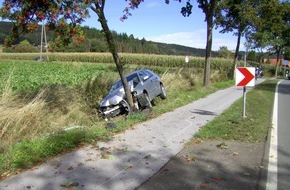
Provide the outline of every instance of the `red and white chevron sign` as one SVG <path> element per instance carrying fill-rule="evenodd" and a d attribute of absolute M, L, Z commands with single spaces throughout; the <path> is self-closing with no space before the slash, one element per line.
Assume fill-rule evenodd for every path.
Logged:
<path fill-rule="evenodd" d="M 255 86 L 255 67 L 239 67 L 237 68 L 236 69 L 236 86 Z"/>

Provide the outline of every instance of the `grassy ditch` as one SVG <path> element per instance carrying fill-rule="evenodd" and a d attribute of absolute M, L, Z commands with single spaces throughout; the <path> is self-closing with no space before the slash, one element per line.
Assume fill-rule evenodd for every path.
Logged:
<path fill-rule="evenodd" d="M 145 67 L 158 73 L 165 85 L 168 97 L 165 101 L 156 99 L 152 112 L 148 115 L 144 115 L 139 113 L 133 114 L 127 119 L 123 117 L 116 117 L 112 121 L 116 123 L 117 127 L 113 129 L 108 129 L 104 120 L 96 115 L 96 108 L 101 97 L 105 94 L 110 82 L 118 75 L 114 65 L 110 64 L 103 64 L 67 63 L 63 64 L 59 63 L 48 63 L 49 66 L 44 63 L 16 61 L 7 61 L 7 63 L 1 63 L 0 102 L 0 178 L 4 178 L 16 172 L 29 168 L 63 152 L 69 151 L 89 143 L 93 143 L 100 140 L 108 140 L 115 134 L 123 131 L 136 124 L 159 115 L 196 100 L 216 91 L 216 90 L 233 85 L 233 81 L 228 81 L 226 73 L 218 70 L 213 70 L 211 80 L 213 83 L 211 87 L 207 88 L 202 87 L 203 76 L 200 70 L 191 68 L 186 70 L 181 68 L 173 69 L 169 67 Z M 141 67 L 135 65 L 125 66 L 126 73 Z M 69 81 L 76 81 L 72 83 Z"/>
<path fill-rule="evenodd" d="M 196 138 L 207 139 L 230 140 L 236 140 L 246 142 L 263 142 L 267 135 L 268 130 L 271 126 L 272 111 L 274 99 L 275 89 L 278 80 L 268 80 L 263 83 L 258 85 L 251 91 L 247 92 L 246 113 L 246 118 L 242 118 L 243 104 L 243 97 L 230 106 L 226 111 L 203 127 L 199 131 L 195 136 Z"/>

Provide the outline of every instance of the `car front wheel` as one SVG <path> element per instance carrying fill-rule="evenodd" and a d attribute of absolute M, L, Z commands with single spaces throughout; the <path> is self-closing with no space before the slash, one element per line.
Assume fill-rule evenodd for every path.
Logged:
<path fill-rule="evenodd" d="M 161 91 L 160 95 L 161 99 L 166 99 L 167 97 L 165 89 L 163 85 L 161 83 L 160 87 Z"/>
<path fill-rule="evenodd" d="M 131 112 L 131 109 L 127 101 L 125 100 L 123 100 L 120 102 L 121 106 L 120 104 L 122 111 L 120 112 L 123 112 L 127 118 L 130 114 Z"/>

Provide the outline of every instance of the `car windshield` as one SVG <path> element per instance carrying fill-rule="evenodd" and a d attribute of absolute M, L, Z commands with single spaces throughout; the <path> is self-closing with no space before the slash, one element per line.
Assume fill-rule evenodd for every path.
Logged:
<path fill-rule="evenodd" d="M 110 90 L 110 92 L 111 92 L 121 87 L 122 85 L 123 87 L 122 82 L 123 81 L 119 80 L 113 84 Z M 139 82 L 138 76 L 135 72 L 134 74 L 132 74 L 126 77 L 128 83 L 130 83 L 133 79 L 133 81 L 137 80 Z"/>

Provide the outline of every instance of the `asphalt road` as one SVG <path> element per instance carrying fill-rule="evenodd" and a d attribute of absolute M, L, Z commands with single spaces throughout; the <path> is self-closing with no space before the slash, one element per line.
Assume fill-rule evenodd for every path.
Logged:
<path fill-rule="evenodd" d="M 290 111 L 290 80 L 281 80 L 276 87 L 276 92 L 273 109 L 272 128 L 269 134 L 269 143 L 265 149 L 266 150 L 265 157 L 265 165 L 267 165 L 267 169 L 262 172 L 262 180 L 260 181 L 265 181 L 265 185 L 262 185 L 260 189 L 273 190 L 279 190 L 290 189 L 290 179 L 289 181 L 290 173 L 290 164 L 289 160 L 290 154 L 290 143 L 289 139 L 290 131 L 290 119 L 289 115 Z"/>
<path fill-rule="evenodd" d="M 278 189 L 290 189 L 290 161 L 289 163 L 290 155 L 290 143 L 289 139 L 290 133 L 290 80 L 284 80 L 279 84 L 278 91 L 278 125 Z"/>

